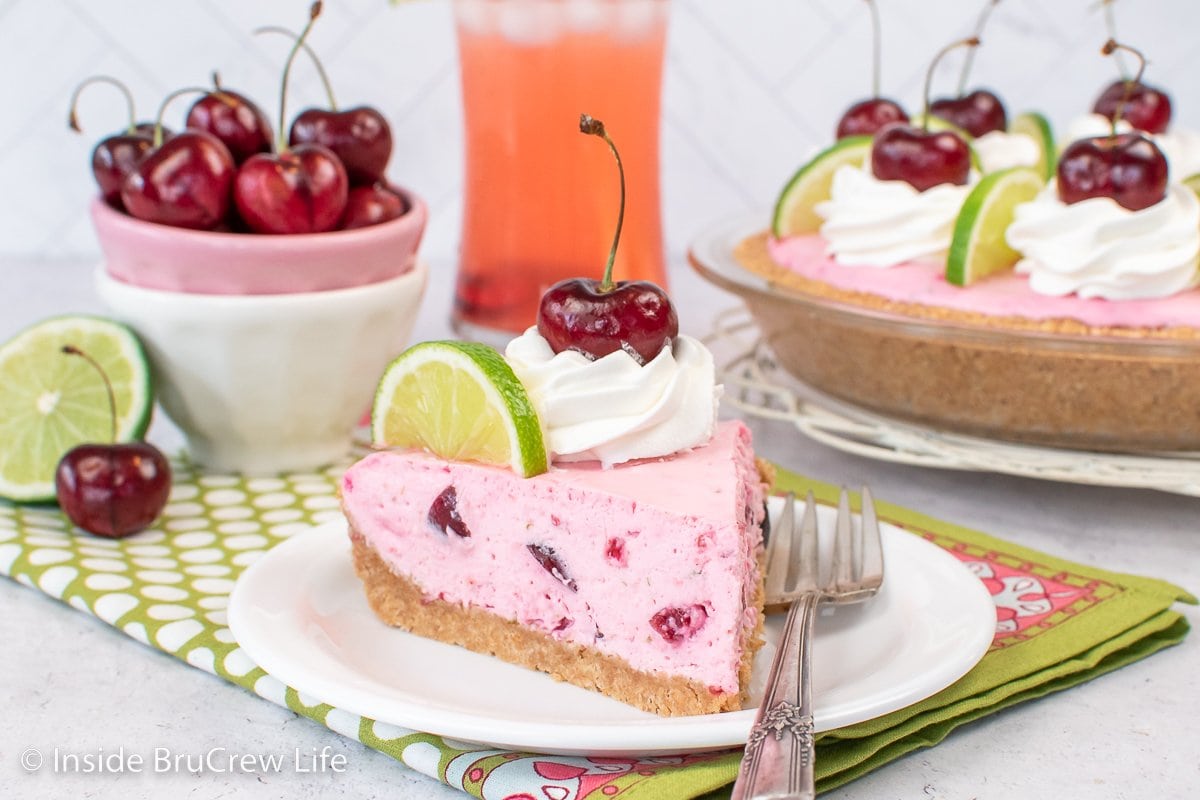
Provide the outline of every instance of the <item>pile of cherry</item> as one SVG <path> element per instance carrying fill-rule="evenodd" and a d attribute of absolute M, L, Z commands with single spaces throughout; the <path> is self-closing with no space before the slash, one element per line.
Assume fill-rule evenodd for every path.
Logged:
<path fill-rule="evenodd" d="M 383 114 L 367 105 L 338 111 L 327 81 L 330 109 L 308 108 L 294 118 L 284 140 L 287 78 L 296 53 L 303 47 L 316 60 L 304 40 L 320 12 L 320 2 L 313 5 L 307 26 L 295 39 L 285 67 L 280 101 L 279 138 L 275 140 L 270 121 L 260 107 L 245 96 L 221 87 L 214 76 L 215 89 L 181 89 L 165 98 L 156 122 L 137 124 L 128 90 L 103 75 L 84 82 L 106 81 L 120 86 L 130 104 L 130 122 L 127 130 L 101 140 L 92 151 L 92 170 L 105 202 L 140 220 L 190 229 L 271 234 L 315 233 L 364 227 L 397 218 L 408 210 L 406 199 L 386 184 L 385 172 L 392 150 L 392 132 Z M 183 132 L 173 133 L 161 127 L 162 112 L 175 96 L 202 93 L 189 109 Z M 71 125 L 78 130 L 72 105 Z"/>

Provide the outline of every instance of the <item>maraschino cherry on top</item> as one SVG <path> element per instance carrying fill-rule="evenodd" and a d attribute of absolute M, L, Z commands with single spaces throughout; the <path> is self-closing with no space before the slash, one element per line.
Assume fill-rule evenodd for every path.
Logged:
<path fill-rule="evenodd" d="M 904 180 L 920 192 L 942 184 L 966 185 L 971 167 L 969 147 L 960 135 L 951 131 L 930 131 L 929 126 L 929 97 L 934 68 L 945 54 L 958 47 L 974 47 L 979 45 L 979 38 L 971 37 L 946 46 L 936 55 L 927 71 L 924 92 L 925 103 L 921 128 L 903 123 L 896 123 L 888 126 L 875 135 L 871 150 L 871 167 L 873 175 L 880 180 Z"/>
<path fill-rule="evenodd" d="M 627 351 L 640 365 L 649 362 L 678 335 L 678 319 L 672 304 L 662 287 L 648 281 L 613 281 L 612 274 L 623 222 L 625 205 L 625 182 L 623 166 L 617 149 L 601 121 L 584 114 L 580 117 L 580 133 L 601 137 L 607 144 L 617 163 L 620 179 L 620 204 L 616 228 L 602 279 L 576 278 L 562 280 L 550 287 L 541 298 L 537 318 L 537 330 L 556 354 L 571 349 L 594 359 L 619 351 Z"/>
<path fill-rule="evenodd" d="M 836 131 L 836 139 L 862 135 L 873 135 L 888 124 L 907 121 L 909 116 L 896 101 L 881 96 L 881 27 L 877 7 L 874 0 L 865 0 L 869 8 L 872 21 L 872 97 L 857 102 L 845 111 L 839 121 Z"/>
<path fill-rule="evenodd" d="M 1070 205 L 1093 197 L 1109 197 L 1128 210 L 1138 211 L 1156 204 L 1166 196 L 1168 177 L 1168 163 L 1163 153 L 1155 143 L 1139 132 L 1117 133 L 1117 127 L 1127 105 L 1123 102 L 1116 106 L 1112 120 L 1112 131 L 1108 135 L 1077 140 L 1069 145 L 1060 157 L 1057 169 L 1057 188 L 1060 199 Z M 1146 62 L 1140 51 L 1109 39 L 1102 48 L 1102 54 L 1110 55 L 1122 49 L 1138 57 L 1139 68 L 1135 79 L 1123 83 L 1127 101 L 1131 98 L 1136 87 L 1140 85 Z"/>
<path fill-rule="evenodd" d="M 958 85 L 957 96 L 937 99 L 929 104 L 929 112 L 953 124 L 977 138 L 991 132 L 1007 130 L 1007 116 L 1005 108 L 999 97 L 992 90 L 978 88 L 968 92 L 966 86 L 976 51 L 973 46 L 966 54 Z M 987 0 L 977 22 L 973 37 L 980 40 L 987 22 L 993 9 L 999 4 L 1000 0 Z"/>

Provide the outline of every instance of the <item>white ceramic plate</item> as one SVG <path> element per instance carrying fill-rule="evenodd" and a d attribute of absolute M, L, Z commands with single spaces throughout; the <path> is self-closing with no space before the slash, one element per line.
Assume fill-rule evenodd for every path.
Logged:
<path fill-rule="evenodd" d="M 667 718 L 654 716 L 593 692 L 556 681 L 546 675 L 387 627 L 370 610 L 353 569 L 344 521 L 334 521 L 295 536 L 271 550 L 241 576 L 230 599 L 227 618 L 239 645 L 267 672 L 297 690 L 346 711 L 399 726 L 508 749 L 561 754 L 618 755 L 695 752 L 744 744 L 753 721 L 754 709 L 703 716 Z M 824 609 L 817 625 L 814 655 L 815 722 L 818 730 L 828 730 L 876 717 L 924 699 L 957 680 L 977 663 L 993 640 L 996 608 L 981 583 L 953 557 L 931 543 L 889 525 L 883 525 L 886 580 L 880 595 L 861 605 Z M 769 617 L 765 644 L 756 659 L 751 704 L 760 700 L 782 617 Z M 832 530 L 834 509 L 819 508 L 822 530 Z"/>

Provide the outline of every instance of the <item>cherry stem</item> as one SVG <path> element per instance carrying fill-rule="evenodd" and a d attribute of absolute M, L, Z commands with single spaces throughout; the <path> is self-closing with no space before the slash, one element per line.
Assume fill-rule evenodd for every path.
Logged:
<path fill-rule="evenodd" d="M 68 117 L 68 125 L 71 130 L 78 132 L 83 132 L 77 121 L 77 106 L 81 93 L 87 86 L 97 83 L 106 83 L 119 89 L 125 98 L 129 115 L 129 124 L 126 132 L 132 135 L 136 130 L 136 116 L 134 99 L 131 92 L 125 84 L 117 79 L 107 75 L 96 75 L 86 79 L 77 85 L 71 96 Z"/>
<path fill-rule="evenodd" d="M 598 136 L 602 138 L 608 146 L 616 161 L 618 168 L 620 180 L 620 203 L 617 223 L 613 240 L 608 257 L 603 277 L 598 289 L 602 293 L 610 291 L 615 287 L 612 277 L 614 263 L 622 228 L 626 198 L 625 177 L 622 162 L 618 151 L 614 143 L 607 133 L 603 122 L 586 114 L 581 114 L 579 128 L 581 133 Z"/>
<path fill-rule="evenodd" d="M 869 8 L 872 25 L 872 33 L 873 73 L 872 77 L 873 97 L 879 98 L 881 90 L 881 24 L 877 6 L 874 0 L 865 0 Z"/>
<path fill-rule="evenodd" d="M 325 68 L 313 49 L 306 43 L 302 43 L 302 47 L 312 61 L 323 85 L 328 101 L 331 110 L 335 112 L 338 110 L 333 90 Z M 300 36 L 281 26 L 264 26 L 253 31 L 254 36 L 266 33 L 278 33 L 289 37 L 294 41 L 300 40 Z"/>
<path fill-rule="evenodd" d="M 1142 52 L 1132 47 L 1120 43 L 1110 37 L 1105 43 L 1101 51 L 1103 55 L 1111 55 L 1116 52 L 1123 50 L 1133 54 L 1138 60 L 1138 69 L 1133 79 L 1126 78 L 1124 82 L 1124 93 L 1114 112 L 1111 134 L 1114 138 L 1117 134 L 1117 126 L 1124 113 L 1126 105 L 1130 102 L 1133 90 L 1141 82 L 1147 63 Z"/>
<path fill-rule="evenodd" d="M 980 44 L 980 40 L 977 36 L 973 36 L 953 42 L 940 50 L 931 63 L 927 71 L 923 94 L 924 102 L 922 125 L 922 131 L 929 132 L 930 99 L 932 80 L 936 66 L 947 53 L 959 47 L 976 47 Z"/>
<path fill-rule="evenodd" d="M 281 85 L 279 122 L 277 138 L 277 152 L 285 152 L 287 148 L 287 142 L 285 133 L 286 117 L 286 105 L 287 91 L 291 68 L 297 54 L 321 12 L 322 6 L 321 0 L 316 0 L 310 8 L 309 17 L 304 27 L 296 38 L 286 60 Z"/>
<path fill-rule="evenodd" d="M 965 93 L 968 79 L 973 66 L 976 51 L 973 47 L 965 57 L 958 85 L 958 96 L 962 97 Z M 980 38 L 992 11 L 999 4 L 1001 0 L 988 0 L 980 14 L 973 34 L 976 39 Z"/>
<path fill-rule="evenodd" d="M 220 89 L 213 91 L 200 87 L 186 87 L 173 91 L 164 98 L 159 108 L 155 119 L 153 141 L 153 148 L 161 147 L 163 140 L 163 127 L 162 122 L 167 106 L 177 97 L 186 94 L 192 94 L 196 93 L 209 95 L 210 94 L 228 105 L 233 105 L 233 100 Z"/>
<path fill-rule="evenodd" d="M 1103 9 L 1104 13 L 1106 30 L 1110 39 L 1115 39 L 1117 38 L 1114 8 L 1115 4 L 1115 0 L 1100 0 L 1099 4 Z M 1122 79 L 1128 79 L 1128 69 L 1120 53 L 1117 53 L 1116 60 Z"/>
<path fill-rule="evenodd" d="M 112 443 L 116 444 L 117 434 L 116 405 L 114 390 L 105 371 L 94 358 L 75 346 L 68 344 L 61 347 L 61 352 L 65 354 L 79 356 L 89 363 L 100 375 L 105 387 L 110 408 L 111 434 Z"/>

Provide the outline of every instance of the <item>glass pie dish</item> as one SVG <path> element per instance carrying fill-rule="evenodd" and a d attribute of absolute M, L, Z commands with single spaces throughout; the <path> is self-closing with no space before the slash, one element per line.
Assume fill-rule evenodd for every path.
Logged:
<path fill-rule="evenodd" d="M 905 314 L 783 286 L 742 265 L 733 253 L 742 241 L 762 231 L 761 220 L 735 220 L 715 225 L 693 241 L 688 260 L 704 279 L 742 298 L 779 364 L 794 377 L 832 397 L 880 414 L 942 430 L 1007 441 L 1105 452 L 1200 451 L 1200 338 L 1116 336 L 1059 333 L 1008 327 L 1002 319 L 975 322 Z"/>

